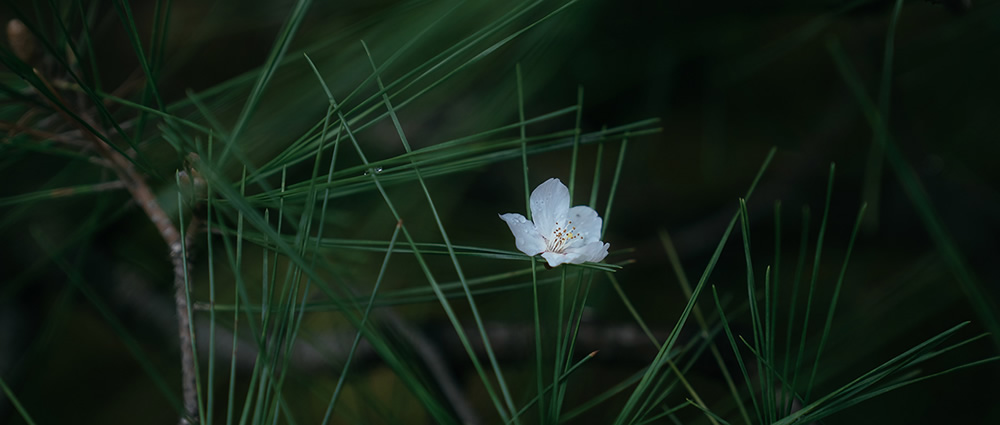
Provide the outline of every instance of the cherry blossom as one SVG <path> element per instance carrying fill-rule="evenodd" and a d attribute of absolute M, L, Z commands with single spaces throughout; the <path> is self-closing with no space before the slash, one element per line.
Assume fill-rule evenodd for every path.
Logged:
<path fill-rule="evenodd" d="M 570 197 L 568 188 L 557 178 L 551 178 L 538 186 L 530 195 L 530 207 L 533 220 L 527 220 L 523 215 L 515 213 L 501 214 L 500 218 L 506 222 L 515 238 L 515 244 L 518 250 L 530 256 L 541 254 L 551 268 L 564 263 L 577 264 L 587 262 L 599 262 L 607 256 L 610 245 L 599 240 L 601 235 L 602 221 L 595 210 L 587 206 L 570 207 Z"/>

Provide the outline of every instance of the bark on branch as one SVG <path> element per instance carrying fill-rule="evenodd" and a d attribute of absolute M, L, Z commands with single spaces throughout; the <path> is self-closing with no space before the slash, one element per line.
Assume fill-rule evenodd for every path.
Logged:
<path fill-rule="evenodd" d="M 75 111 L 71 116 L 66 109 L 72 107 L 60 95 L 58 90 L 36 69 L 35 73 L 57 99 L 57 103 L 43 96 L 65 121 L 77 127 L 83 136 L 87 138 L 101 157 L 105 160 L 128 191 L 136 204 L 140 207 L 155 227 L 168 248 L 174 271 L 175 301 L 181 357 L 183 402 L 185 411 L 179 423 L 185 425 L 197 422 L 199 416 L 197 395 L 195 381 L 195 364 L 185 288 L 185 271 L 190 271 L 188 260 L 184 255 L 183 240 L 175 225 L 159 203 L 145 178 L 136 168 L 132 161 L 110 146 L 93 131 L 108 134 L 84 111 Z"/>

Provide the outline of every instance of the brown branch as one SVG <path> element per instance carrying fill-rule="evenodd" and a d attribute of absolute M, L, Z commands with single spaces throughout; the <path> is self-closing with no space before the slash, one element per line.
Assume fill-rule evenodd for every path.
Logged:
<path fill-rule="evenodd" d="M 61 105 L 68 105 L 48 80 L 36 68 L 35 73 L 61 104 L 57 104 L 47 97 L 42 96 L 65 120 L 78 128 L 82 135 L 90 139 L 98 153 L 108 161 L 122 183 L 156 228 L 169 249 L 170 257 L 174 267 L 175 306 L 181 355 L 183 399 L 185 414 L 180 420 L 180 424 L 184 425 L 197 422 L 199 416 L 196 385 L 195 363 L 185 287 L 185 272 L 190 272 L 188 261 L 184 254 L 181 236 L 174 224 L 157 200 L 145 179 L 137 170 L 134 163 L 109 145 L 90 129 L 100 132 L 98 124 L 83 114 L 77 114 L 87 125 L 71 116 Z"/>
<path fill-rule="evenodd" d="M 179 241 L 177 250 L 171 246 L 171 257 L 174 267 L 174 294 L 177 319 L 179 342 L 181 349 L 182 383 L 183 398 L 186 416 L 181 418 L 179 422 L 182 425 L 192 424 L 198 422 L 198 408 L 195 361 L 192 342 L 191 325 L 191 319 L 188 313 L 187 292 L 185 282 L 191 271 L 190 252 L 185 252 Z M 184 240 L 185 247 L 191 247 L 199 225 L 197 219 L 193 218 L 186 232 Z"/>
<path fill-rule="evenodd" d="M 40 140 L 50 140 L 64 144 L 71 147 L 91 149 L 92 143 L 88 140 L 83 140 L 68 134 L 62 134 L 40 130 L 28 127 L 21 123 L 12 123 L 0 121 L 0 130 L 7 130 L 6 138 L 11 138 L 21 133 L 26 134 Z"/>

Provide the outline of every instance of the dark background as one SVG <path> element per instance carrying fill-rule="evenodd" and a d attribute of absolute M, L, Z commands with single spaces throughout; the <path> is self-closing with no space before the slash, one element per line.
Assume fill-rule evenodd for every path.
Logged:
<path fill-rule="evenodd" d="M 515 64 L 521 63 L 528 116 L 575 104 L 578 87 L 584 87 L 584 131 L 658 117 L 662 132 L 630 141 L 606 239 L 618 253 L 608 259 L 635 259 L 616 275 L 639 311 L 655 330 L 670 330 L 685 303 L 660 238 L 669 231 L 689 279 L 695 282 L 770 148 L 777 153 L 749 204 L 758 273 L 774 260 L 774 201 L 781 200 L 783 278 L 788 283 L 798 250 L 802 206 L 811 208 L 810 246 L 815 243 L 830 163 L 837 165 L 816 301 L 824 307 L 832 292 L 859 206 L 866 201 L 869 207 L 850 262 L 817 394 L 832 390 L 908 348 L 960 322 L 971 321 L 966 337 L 987 331 L 891 166 L 873 147 L 873 130 L 837 68 L 827 44 L 839 42 L 872 99 L 877 99 L 893 2 L 611 2 L 581 1 L 445 83 L 401 116 L 415 148 L 516 121 Z M 993 1 L 953 2 L 905 1 L 896 31 L 886 126 L 907 167 L 912 168 L 939 221 L 992 306 L 1000 296 L 998 163 L 1000 126 L 1000 3 Z M 32 242 L 38 234 L 56 239 L 78 225 L 79 212 L 96 202 L 125 203 L 123 196 L 40 202 L 27 213 L 5 206 L 0 270 L 0 372 L 38 422 L 116 422 L 123 418 L 162 423 L 174 423 L 173 413 L 96 309 L 56 269 L 30 267 L 46 254 Z M 187 88 L 200 93 L 262 64 L 291 2 L 225 2 L 209 5 L 178 0 L 174 4 L 161 89 L 170 102 L 183 99 Z M 314 4 L 293 46 L 326 63 L 344 67 L 332 88 L 346 91 L 371 71 L 357 40 L 365 39 L 376 58 L 384 59 L 445 7 L 436 2 Z M 829 419 L 828 423 L 993 423 L 1000 421 L 998 367 L 993 363 L 924 382 L 863 403 Z M 524 211 L 520 164 L 513 160 L 470 173 L 431 180 L 431 187 L 455 243 L 512 249 L 510 237 L 495 213 Z M 152 296 L 169 300 L 171 273 L 156 233 L 134 208 L 81 244 L 78 268 L 87 281 L 145 281 Z M 321 117 L 325 103 L 305 62 L 292 62 L 278 75 L 261 108 L 248 152 L 256 159 L 266 158 Z M 96 290 L 132 333 L 153 364 L 175 385 L 177 346 L 168 333 L 171 310 L 151 315 L 109 284 Z M 397 75 L 503 12 L 503 3 L 463 5 L 385 75 Z M 137 71 L 132 51 L 110 6 L 100 6 L 96 38 L 104 85 L 113 87 Z M 29 156 L 4 165 L 4 197 L 29 192 L 54 175 L 70 182 L 82 175 L 57 159 Z M 724 293 L 744 294 L 745 268 L 739 235 L 733 236 L 711 281 Z M 344 214 L 357 221 L 346 233 L 388 228 L 377 195 L 359 196 Z M 605 282 L 595 286 L 591 304 L 594 323 L 630 323 L 631 317 Z M 515 324 L 530 311 L 522 292 L 483 298 L 484 309 L 500 322 Z M 997 337 L 989 337 L 928 364 L 928 373 L 997 354 Z M 550 177 L 568 178 L 568 150 L 530 158 L 532 187 Z M 611 358 L 598 363 L 593 382 L 607 383 L 642 366 Z M 400 309 L 417 323 L 432 326 L 444 317 L 433 303 Z M 211 105 L 226 123 L 238 113 L 244 90 Z M 431 222 L 417 195 L 397 192 L 414 222 Z M 579 187 L 588 194 L 595 147 L 581 150 Z M 690 378 L 717 393 L 723 388 L 710 362 Z M 151 146 L 156 169 L 170 176 L 181 161 Z M 146 2 L 132 5 L 142 34 L 149 35 L 153 8 Z M 619 145 L 613 142 L 603 151 L 603 176 L 611 176 Z M 383 157 L 401 152 L 391 126 L 384 127 Z M 0 422 L 21 421 L 9 403 L 1 402 Z M 472 271 L 488 271 L 492 265 L 469 262 Z M 382 372 L 377 365 L 365 370 L 375 382 Z M 475 387 L 474 372 L 464 371 L 470 386 Z M 356 259 L 361 265 L 378 261 L 373 257 Z M 436 235 L 431 225 L 417 234 Z M 31 17 L 31 6 L 15 4 Z"/>

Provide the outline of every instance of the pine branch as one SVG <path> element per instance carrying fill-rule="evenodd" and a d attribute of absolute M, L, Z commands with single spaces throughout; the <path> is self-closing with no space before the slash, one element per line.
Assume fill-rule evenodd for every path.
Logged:
<path fill-rule="evenodd" d="M 46 77 L 36 69 L 35 74 L 55 97 L 58 103 L 41 95 L 63 118 L 67 122 L 78 128 L 81 134 L 90 141 L 100 156 L 105 160 L 132 197 L 156 228 L 168 248 L 174 271 L 175 306 L 181 355 L 183 401 L 186 415 L 180 419 L 180 424 L 184 425 L 196 422 L 199 415 L 196 382 L 195 364 L 185 288 L 185 271 L 190 272 L 189 258 L 184 255 L 183 241 L 176 227 L 156 198 L 145 178 L 136 168 L 134 163 L 109 145 L 90 129 L 105 133 L 100 126 L 83 111 L 74 111 L 71 115 L 68 110 L 72 106 L 63 99 Z M 190 240 L 198 226 L 192 223 L 191 230 L 186 236 Z"/>

